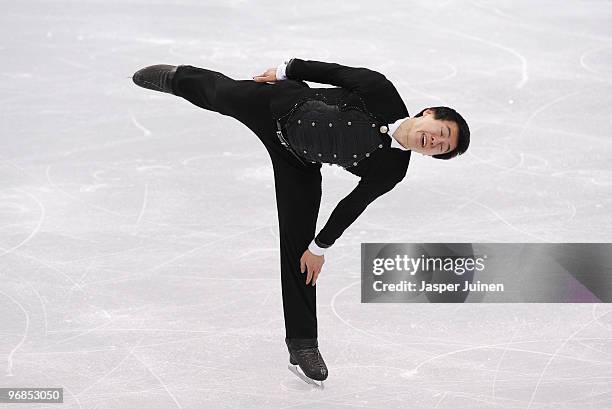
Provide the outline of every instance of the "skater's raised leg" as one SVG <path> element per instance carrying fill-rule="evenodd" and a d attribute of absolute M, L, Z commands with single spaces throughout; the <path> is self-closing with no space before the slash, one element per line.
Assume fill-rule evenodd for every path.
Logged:
<path fill-rule="evenodd" d="M 177 69 L 172 81 L 173 93 L 202 108 L 235 118 L 248 127 L 259 136 L 269 124 L 275 125 L 269 107 L 269 100 L 279 87 L 270 84 L 260 83 L 250 80 L 235 80 L 220 72 L 187 65 L 180 65 Z M 274 131 L 271 136 L 275 136 Z"/>
<path fill-rule="evenodd" d="M 220 72 L 188 65 L 171 66 L 156 65 L 140 69 L 134 76 L 134 81 L 137 85 L 163 92 L 168 92 L 185 99 L 198 107 L 237 119 L 259 137 L 269 152 L 271 156 L 283 156 L 288 159 L 293 155 L 280 145 L 276 133 L 276 123 L 270 110 L 270 100 L 275 95 L 284 93 L 288 89 L 299 89 L 308 85 L 294 81 L 286 81 L 275 84 L 262 83 L 249 80 L 235 80 Z M 294 158 L 290 161 L 295 162 Z"/>

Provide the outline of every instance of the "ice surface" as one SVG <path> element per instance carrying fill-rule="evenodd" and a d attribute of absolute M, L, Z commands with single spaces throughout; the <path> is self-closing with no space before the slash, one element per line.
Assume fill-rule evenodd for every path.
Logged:
<path fill-rule="evenodd" d="M 3 1 L 0 17 L 1 95 L 0 182 L 0 386 L 64 387 L 64 408 L 429 408 L 612 409 L 612 308 L 607 304 L 364 305 L 359 302 L 360 242 L 609 242 L 612 238 L 612 114 L 612 4 L 606 1 L 522 2 L 445 1 L 353 1 L 342 4 L 320 1 L 107 1 Z M 472 146 L 464 157 L 444 163 L 415 154 L 404 182 L 372 205 L 328 252 L 318 287 L 319 342 L 330 372 L 324 391 L 313 390 L 287 371 L 279 276 L 278 232 L 271 164 L 264 147 L 247 128 L 228 117 L 203 111 L 178 98 L 137 88 L 129 78 L 136 69 L 155 63 L 189 64 L 221 71 L 235 79 L 248 79 L 292 56 L 377 69 L 394 82 L 412 115 L 429 105 L 447 104 L 464 114 L 472 128 Z M 324 167 L 320 229 L 338 201 L 353 188 L 358 179 L 341 169 Z"/>

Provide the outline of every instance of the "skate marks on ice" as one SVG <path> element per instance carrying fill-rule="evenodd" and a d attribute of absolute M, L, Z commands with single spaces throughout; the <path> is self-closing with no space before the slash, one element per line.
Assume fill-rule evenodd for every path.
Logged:
<path fill-rule="evenodd" d="M 0 292 L 1 295 L 7 298 L 13 303 L 18 306 L 21 311 L 24 314 L 25 320 L 23 335 L 19 341 L 10 351 L 7 356 L 7 363 L 6 376 L 10 377 L 14 376 L 13 371 L 13 357 L 16 352 L 21 348 L 25 341 L 28 335 L 28 331 L 30 327 L 30 316 L 27 311 L 23 306 L 23 305 L 16 300 L 11 296 L 1 291 Z"/>
<path fill-rule="evenodd" d="M 0 258 L 18 249 L 23 246 L 31 240 L 38 234 L 45 219 L 46 210 L 44 205 L 37 196 L 23 189 L 13 189 L 21 194 L 30 197 L 35 202 L 38 207 L 40 215 L 35 227 L 22 241 L 8 248 L 4 248 L 0 247 Z M 9 214 L 17 213 L 20 214 L 28 211 L 29 207 L 26 205 L 19 202 L 13 202 L 13 200 L 19 198 L 15 195 L 9 194 L 2 199 L 8 199 L 10 202 L 0 199 L 0 214 L 4 213 Z"/>
<path fill-rule="evenodd" d="M 347 346 L 353 348 L 360 343 L 368 344 L 371 349 L 369 356 L 380 357 L 394 356 L 393 364 L 404 364 L 405 368 L 382 365 L 378 368 L 370 368 L 371 375 L 396 385 L 407 382 L 435 394 L 493 405 L 516 408 L 536 408 L 543 404 L 570 404 L 586 401 L 572 391 L 589 388 L 603 392 L 593 397 L 605 403 L 604 384 L 610 379 L 605 368 L 612 369 L 612 352 L 604 347 L 609 344 L 612 327 L 604 322 L 612 312 L 605 306 L 595 304 L 590 309 L 593 317 L 576 317 L 577 324 L 556 336 L 540 334 L 535 321 L 523 319 L 521 311 L 516 311 L 496 324 L 482 316 L 484 327 L 490 327 L 491 336 L 500 342 L 488 343 L 470 335 L 471 328 L 460 336 L 452 327 L 459 327 L 471 309 L 486 310 L 484 305 L 469 306 L 460 304 L 451 310 L 451 306 L 424 305 L 433 311 L 422 315 L 417 311 L 425 312 L 424 307 L 409 305 L 385 306 L 380 308 L 404 311 L 409 315 L 402 319 L 396 314 L 383 312 L 383 316 L 394 316 L 397 323 L 403 322 L 402 328 L 412 328 L 410 333 L 396 329 L 380 330 L 374 335 L 363 329 L 372 326 L 373 319 L 366 316 L 347 320 L 348 310 L 339 315 L 339 306 L 351 308 L 351 304 L 335 302 L 335 314 L 349 328 L 349 334 L 356 330 L 358 336 L 342 335 L 350 340 Z M 361 365 L 339 365 L 335 362 L 329 366 L 336 377 L 351 376 L 343 369 L 349 369 L 351 374 Z M 552 385 L 566 385 L 562 393 L 558 387 L 555 396 L 551 396 Z M 442 316 L 452 316 L 458 323 L 448 325 Z M 564 311 L 573 311 L 583 315 L 575 306 L 562 306 Z M 359 360 L 354 355 L 345 357 L 335 353 L 341 360 Z M 436 381 L 441 371 L 448 371 L 443 382 Z M 502 334 L 513 328 L 512 338 L 508 339 Z M 547 306 L 538 306 L 538 310 L 545 313 Z M 594 369 L 602 376 L 594 376 L 590 373 Z M 357 291 L 352 291 L 352 298 L 358 297 Z M 424 360 L 422 355 L 431 355 Z M 469 380 L 482 379 L 475 383 Z M 434 313 L 443 309 L 447 312 Z M 595 326 L 605 330 L 600 332 Z M 527 311 L 528 307 L 518 308 Z M 489 315 L 496 316 L 492 310 Z M 534 318 L 541 313 L 535 312 Z"/>
<path fill-rule="evenodd" d="M 607 45 L 599 46 L 584 52 L 580 57 L 580 65 L 587 71 L 595 75 L 597 79 L 608 83 L 608 84 L 612 83 L 610 77 L 612 74 L 612 67 L 609 63 L 606 67 L 605 62 L 598 65 L 596 65 L 597 57 L 605 61 L 605 59 L 612 60 L 612 45 L 608 44 Z"/>
<path fill-rule="evenodd" d="M 152 132 L 141 124 L 136 118 L 133 113 L 134 112 L 129 111 L 130 118 L 135 127 L 142 131 L 145 137 L 148 137 L 152 135 Z"/>

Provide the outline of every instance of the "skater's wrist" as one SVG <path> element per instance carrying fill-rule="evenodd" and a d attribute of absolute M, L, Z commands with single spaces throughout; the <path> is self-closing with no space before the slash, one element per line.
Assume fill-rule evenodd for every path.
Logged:
<path fill-rule="evenodd" d="M 328 249 L 320 247 L 316 244 L 314 238 L 310 244 L 309 243 L 308 250 L 315 255 L 320 256 L 324 255 L 325 251 Z"/>
<path fill-rule="evenodd" d="M 276 77 L 277 81 L 284 80 L 288 77 L 286 77 L 286 72 L 287 62 L 283 62 L 283 63 L 277 66 L 276 73 Z"/>

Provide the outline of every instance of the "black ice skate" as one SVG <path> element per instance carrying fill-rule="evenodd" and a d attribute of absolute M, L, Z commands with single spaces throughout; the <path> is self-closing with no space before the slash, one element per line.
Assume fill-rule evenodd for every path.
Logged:
<path fill-rule="evenodd" d="M 317 339 L 300 339 L 294 338 L 292 339 L 286 338 L 286 342 L 290 355 L 290 364 L 287 368 L 305 382 L 323 388 L 323 381 L 328 377 L 328 371 L 325 363 L 319 351 Z M 314 381 L 320 381 L 320 384 L 316 382 Z"/>
<path fill-rule="evenodd" d="M 135 84 L 141 87 L 157 91 L 173 94 L 172 87 L 172 78 L 178 66 L 168 65 L 154 65 L 141 69 L 134 74 L 132 78 Z"/>

